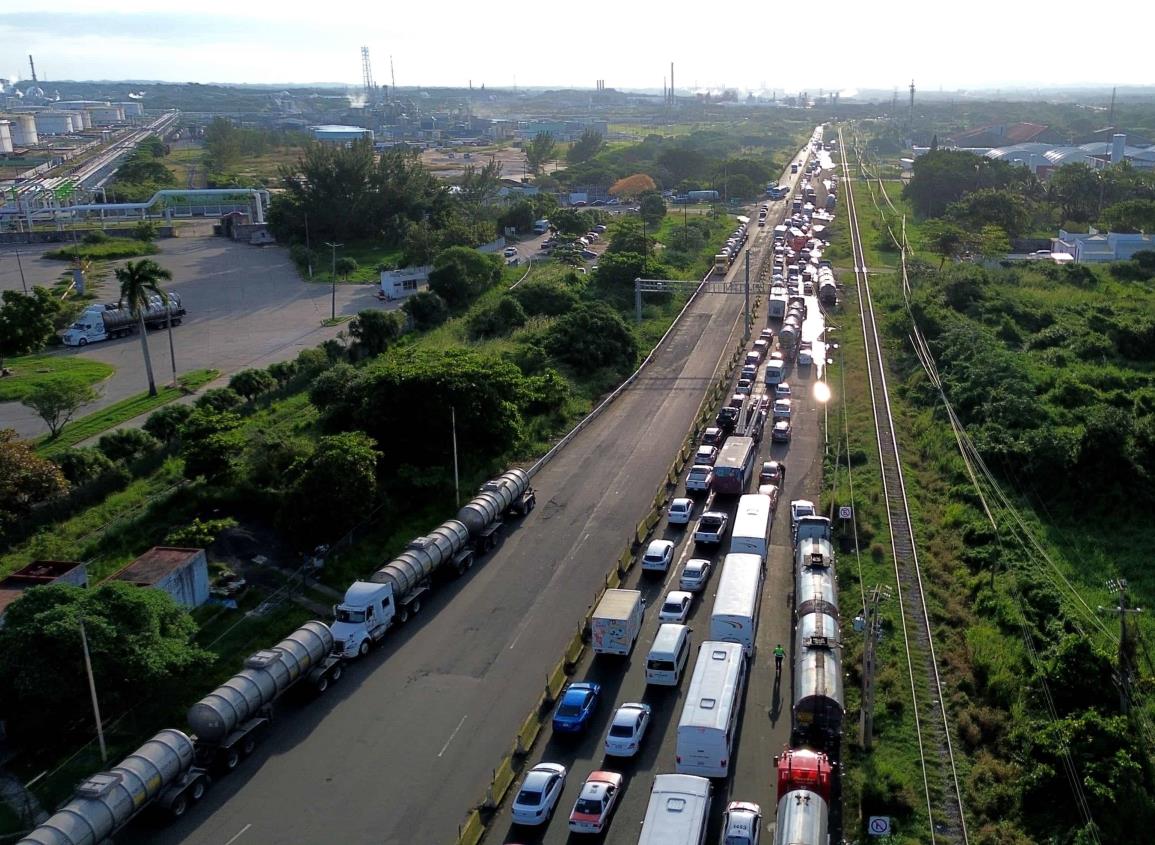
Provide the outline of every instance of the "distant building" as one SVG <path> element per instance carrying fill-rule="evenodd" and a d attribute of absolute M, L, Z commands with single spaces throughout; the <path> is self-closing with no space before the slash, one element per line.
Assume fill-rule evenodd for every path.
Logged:
<path fill-rule="evenodd" d="M 189 608 L 199 607 L 209 598 L 209 582 L 206 553 L 203 549 L 164 547 L 154 547 L 112 576 L 109 580 L 125 581 L 141 587 L 158 589 L 167 593 L 180 604 Z"/>
<path fill-rule="evenodd" d="M 363 127 L 340 125 L 315 125 L 309 127 L 315 141 L 331 143 L 349 144 L 362 138 L 374 139 L 374 134 L 372 130 Z"/>
<path fill-rule="evenodd" d="M 428 277 L 432 269 L 432 264 L 395 270 L 381 272 L 381 291 L 386 300 L 401 299 L 428 288 Z"/>
<path fill-rule="evenodd" d="M 87 573 L 85 564 L 73 561 L 35 561 L 0 580 L 0 625 L 3 625 L 3 616 L 9 605 L 18 599 L 30 588 L 59 583 L 66 583 L 82 587 L 87 586 Z"/>
<path fill-rule="evenodd" d="M 1076 263 L 1098 263 L 1131 259 L 1136 252 L 1147 250 L 1155 252 L 1155 236 L 1147 234 L 1101 233 L 1092 229 L 1089 233 L 1070 233 L 1060 229 L 1058 237 L 1052 240 L 1052 252 L 1070 254 Z"/>

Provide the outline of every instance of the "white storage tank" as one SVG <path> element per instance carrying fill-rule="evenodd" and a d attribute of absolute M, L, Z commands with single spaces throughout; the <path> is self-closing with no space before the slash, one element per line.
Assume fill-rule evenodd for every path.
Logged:
<path fill-rule="evenodd" d="M 72 113 L 61 111 L 43 111 L 35 114 L 35 124 L 38 135 L 61 135 L 70 134 L 73 130 Z"/>
<path fill-rule="evenodd" d="M 103 106 L 94 106 L 91 110 L 92 121 L 96 125 L 108 125 L 124 122 L 125 118 L 123 108 L 118 106 L 107 105 Z"/>
<path fill-rule="evenodd" d="M 11 129 L 11 123 L 7 120 L 0 120 L 0 154 L 7 154 L 14 152 Z"/>
<path fill-rule="evenodd" d="M 84 109 L 77 112 L 80 117 L 82 122 L 81 129 L 90 129 L 92 126 L 92 120 L 90 111 Z"/>
<path fill-rule="evenodd" d="M 14 114 L 11 118 L 12 125 L 11 129 L 13 146 L 18 147 L 26 147 L 35 146 L 39 143 L 34 114 Z"/>
<path fill-rule="evenodd" d="M 126 117 L 139 116 L 143 114 L 143 104 L 137 101 L 117 102 L 114 105 L 121 107 Z"/>

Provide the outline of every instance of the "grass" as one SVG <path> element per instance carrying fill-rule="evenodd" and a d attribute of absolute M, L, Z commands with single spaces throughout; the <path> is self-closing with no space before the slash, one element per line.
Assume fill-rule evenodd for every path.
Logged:
<path fill-rule="evenodd" d="M 49 382 L 64 382 L 88 385 L 93 385 L 111 376 L 116 371 L 112 365 L 78 356 L 47 354 L 38 354 L 5 359 L 5 366 L 12 370 L 12 375 L 0 379 L 0 402 L 19 401 L 37 388 Z"/>
<path fill-rule="evenodd" d="M 94 244 L 79 243 L 44 253 L 44 258 L 70 261 L 79 257 L 86 260 L 107 259 L 121 259 L 153 255 L 158 253 L 159 249 L 154 243 L 125 238 L 118 238 Z"/>
<path fill-rule="evenodd" d="M 46 437 L 39 440 L 38 450 L 43 454 L 49 455 L 59 450 L 70 447 L 106 431 L 126 421 L 151 411 L 196 390 L 215 379 L 220 373 L 214 369 L 192 370 L 178 378 L 179 387 L 168 386 L 158 389 L 157 396 L 149 396 L 147 392 L 133 396 L 69 423 L 55 439 Z"/>
<path fill-rule="evenodd" d="M 389 247 L 375 242 L 350 242 L 337 249 L 336 257 L 338 261 L 344 257 L 354 258 L 359 267 L 346 278 L 338 275 L 337 284 L 357 284 L 378 283 L 380 279 L 380 272 L 377 267 L 383 265 L 391 267 L 400 266 L 403 254 L 402 247 Z M 320 246 L 315 248 L 319 263 L 313 267 L 313 282 L 318 283 L 331 284 L 332 257 L 328 248 Z M 308 280 L 307 268 L 297 267 L 303 279 Z"/>

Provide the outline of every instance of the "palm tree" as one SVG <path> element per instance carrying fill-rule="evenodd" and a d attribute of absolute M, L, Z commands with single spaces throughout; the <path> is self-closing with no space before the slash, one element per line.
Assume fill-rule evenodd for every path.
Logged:
<path fill-rule="evenodd" d="M 160 280 L 171 280 L 173 274 L 151 259 L 143 259 L 135 262 L 130 261 L 114 272 L 120 286 L 120 307 L 127 306 L 132 314 L 137 317 L 142 347 L 148 379 L 150 396 L 156 396 L 157 392 L 147 340 L 147 331 L 145 323 L 145 313 L 150 306 L 151 296 L 158 296 L 167 304 L 168 296 L 158 284 Z"/>

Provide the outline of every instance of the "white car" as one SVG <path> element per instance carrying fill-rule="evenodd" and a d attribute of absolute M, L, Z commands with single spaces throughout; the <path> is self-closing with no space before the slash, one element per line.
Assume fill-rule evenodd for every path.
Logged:
<path fill-rule="evenodd" d="M 517 248 L 510 246 L 512 247 L 506 247 L 503 251 L 503 255 L 506 257 L 513 257 L 518 255 L 518 251 Z"/>
<path fill-rule="evenodd" d="M 721 841 L 725 845 L 760 845 L 761 808 L 757 803 L 735 801 L 729 803 L 723 817 L 723 833 Z"/>
<path fill-rule="evenodd" d="M 659 611 L 659 620 L 665 622 L 684 623 L 689 613 L 693 598 L 691 592 L 679 591 L 669 591 Z"/>
<path fill-rule="evenodd" d="M 556 807 L 564 787 L 567 771 L 565 766 L 555 763 L 540 763 L 532 768 L 526 776 L 512 806 L 512 818 L 514 823 L 522 825 L 533 826 L 541 825 L 550 819 Z"/>
<path fill-rule="evenodd" d="M 686 482 L 686 487 L 687 491 L 694 491 L 705 492 L 709 490 L 712 482 L 713 474 L 713 470 L 711 466 L 707 465 L 694 465 L 688 474 Z"/>
<path fill-rule="evenodd" d="M 667 571 L 672 561 L 674 549 L 674 542 L 667 540 L 653 540 L 648 547 L 642 558 L 642 569 L 663 572 Z"/>
<path fill-rule="evenodd" d="M 699 558 L 687 560 L 680 577 L 679 584 L 681 589 L 690 592 L 697 592 L 703 589 L 710 576 L 712 565 L 710 560 Z"/>
<path fill-rule="evenodd" d="M 772 415 L 774 419 L 790 418 L 792 411 L 792 400 L 788 398 L 776 399 L 773 404 Z"/>
<path fill-rule="evenodd" d="M 688 524 L 692 515 L 694 504 L 693 500 L 688 498 L 676 498 L 671 501 L 667 514 L 667 519 L 669 524 Z"/>
<path fill-rule="evenodd" d="M 694 459 L 694 466 L 705 465 L 713 466 L 716 460 L 718 454 L 718 450 L 715 446 L 703 445 L 698 447 Z"/>
<path fill-rule="evenodd" d="M 808 500 L 793 500 L 790 504 L 792 530 L 796 527 L 798 522 L 802 517 L 816 515 L 817 512 L 814 503 Z"/>
<path fill-rule="evenodd" d="M 604 753 L 608 756 L 630 757 L 635 755 L 650 724 L 652 709 L 650 705 L 642 703 L 625 703 L 618 708 L 613 717 L 604 744 Z"/>
<path fill-rule="evenodd" d="M 799 351 L 797 361 L 800 366 L 808 366 L 813 364 L 813 357 L 812 352 L 808 349 L 803 349 Z"/>
<path fill-rule="evenodd" d="M 752 379 L 746 378 L 742 378 L 737 382 L 736 393 L 749 395 L 752 391 L 753 382 Z"/>
<path fill-rule="evenodd" d="M 790 385 L 786 382 L 781 382 L 774 386 L 774 395 L 776 399 L 787 398 L 791 398 L 792 392 Z"/>

